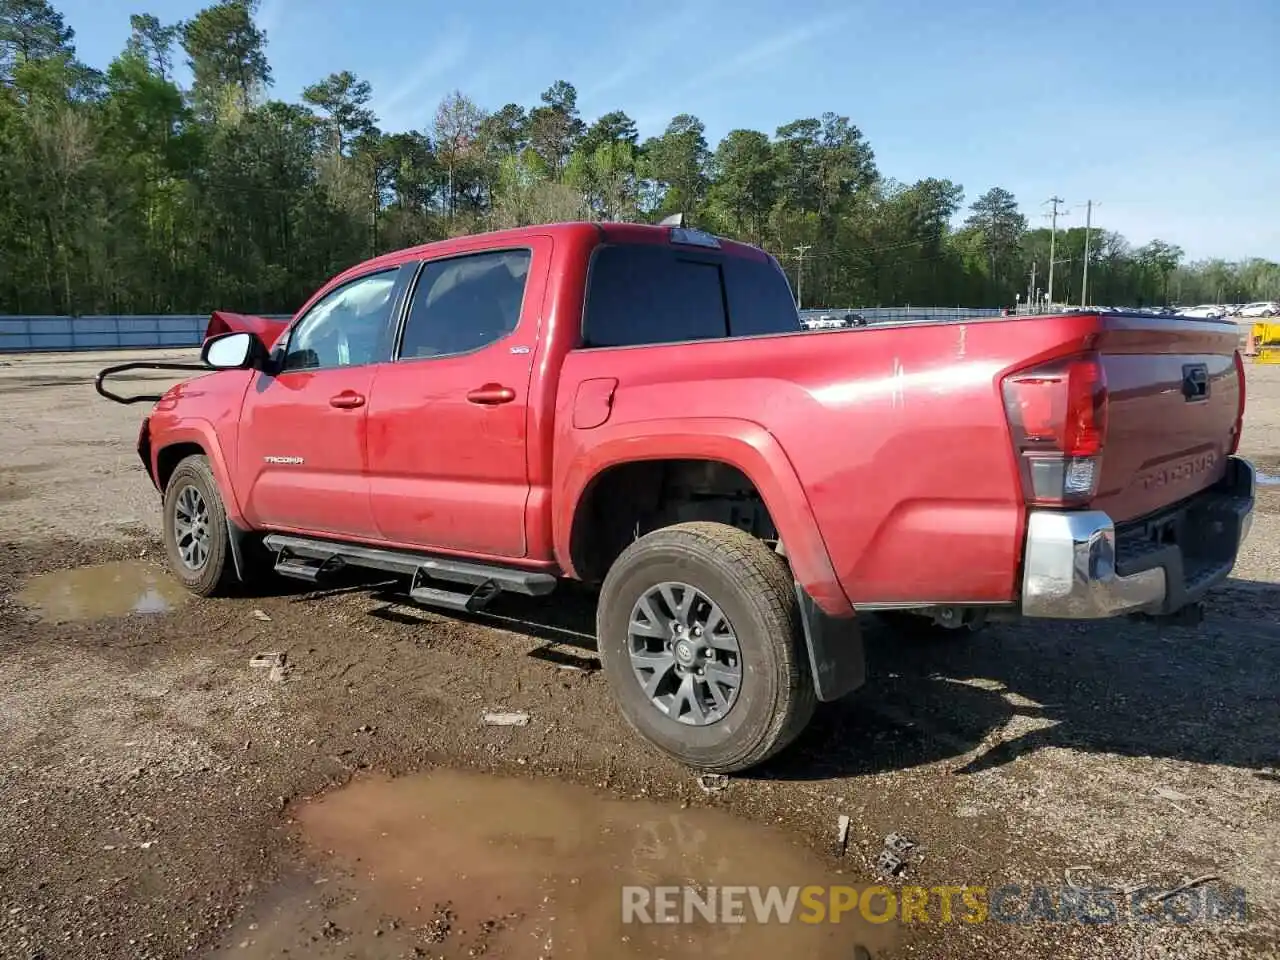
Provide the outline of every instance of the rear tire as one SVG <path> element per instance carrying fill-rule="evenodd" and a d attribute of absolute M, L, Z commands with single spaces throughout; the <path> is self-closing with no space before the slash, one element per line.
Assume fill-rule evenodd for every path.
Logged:
<path fill-rule="evenodd" d="M 182 460 L 170 476 L 164 495 L 163 509 L 165 550 L 170 571 L 190 591 L 200 596 L 217 596 L 231 593 L 237 581 L 230 545 L 225 508 L 207 457 L 203 455 L 192 455 Z"/>
<path fill-rule="evenodd" d="M 597 615 L 597 632 L 602 665 L 624 718 L 644 738 L 688 766 L 705 771 L 731 774 L 755 766 L 789 745 L 807 725 L 817 704 L 791 575 L 784 561 L 760 540 L 736 528 L 716 523 L 693 522 L 660 529 L 633 542 L 612 565 L 602 587 Z"/>

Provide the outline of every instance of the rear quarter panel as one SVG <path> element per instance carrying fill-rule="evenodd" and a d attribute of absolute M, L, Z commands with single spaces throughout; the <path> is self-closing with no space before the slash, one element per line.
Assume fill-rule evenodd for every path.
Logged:
<path fill-rule="evenodd" d="M 654 346 L 570 351 L 561 374 L 557 424 L 561 438 L 556 475 L 565 481 L 603 438 L 645 433 L 646 422 L 726 418 L 755 425 L 776 442 L 799 482 L 790 499 L 802 498 L 803 504 L 776 504 L 764 495 L 771 512 L 796 510 L 813 516 L 838 587 L 853 604 L 950 602 L 999 603 L 1015 598 L 1025 517 L 998 381 L 1006 371 L 1083 344 L 1096 328 L 1095 318 L 1062 318 L 1034 322 L 999 320 L 949 324 L 917 324 Z M 572 426 L 572 401 L 582 380 L 614 377 L 619 381 L 607 425 L 582 430 Z M 634 446 L 643 456 L 662 456 L 651 432 Z"/>

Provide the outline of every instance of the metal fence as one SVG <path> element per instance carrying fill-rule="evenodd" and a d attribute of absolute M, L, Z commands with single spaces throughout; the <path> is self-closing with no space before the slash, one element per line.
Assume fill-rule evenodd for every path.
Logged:
<path fill-rule="evenodd" d="M 1002 311 L 998 308 L 983 308 L 924 306 L 903 306 L 901 307 L 862 307 L 807 309 L 800 311 L 801 317 L 807 320 L 815 320 L 824 316 L 841 317 L 847 313 L 857 313 L 871 322 L 924 321 L 956 320 L 970 318 L 998 316 Z"/>
<path fill-rule="evenodd" d="M 158 315 L 154 316 L 89 316 L 76 318 L 53 316 L 0 316 L 0 353 L 191 347 L 200 345 L 209 321 L 209 315 Z M 946 320 L 997 315 L 1001 311 L 990 308 L 938 307 L 907 307 L 888 307 L 803 310 L 800 315 L 806 319 L 815 319 L 824 315 L 841 316 L 848 312 L 857 312 L 872 322 Z M 273 319 L 290 319 L 277 315 L 271 315 Z"/>
<path fill-rule="evenodd" d="M 0 316 L 0 353 L 181 347 L 199 346 L 210 319 L 206 314 L 200 315 L 115 316 L 60 317 L 56 316 Z"/>

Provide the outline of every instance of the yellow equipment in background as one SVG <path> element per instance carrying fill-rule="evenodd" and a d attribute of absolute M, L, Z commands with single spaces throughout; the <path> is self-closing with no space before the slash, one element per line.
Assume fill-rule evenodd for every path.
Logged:
<path fill-rule="evenodd" d="M 1253 362 L 1260 363 L 1271 363 L 1280 364 L 1280 322 L 1259 321 L 1253 325 L 1249 339 L 1250 343 L 1246 353 L 1252 356 Z"/>

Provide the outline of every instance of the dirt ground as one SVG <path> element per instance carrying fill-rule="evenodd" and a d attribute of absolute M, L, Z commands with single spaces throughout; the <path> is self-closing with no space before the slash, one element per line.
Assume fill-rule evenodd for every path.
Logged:
<path fill-rule="evenodd" d="M 160 567 L 158 503 L 132 449 L 146 405 L 114 406 L 93 393 L 92 373 L 121 355 L 0 356 L 0 958 L 696 956 L 1039 958 L 1280 956 L 1280 486 L 1262 489 L 1254 527 L 1232 579 L 1211 596 L 1207 621 L 1195 630 L 1128 623 L 996 626 L 970 638 L 913 646 L 877 624 L 867 626 L 871 679 L 861 692 L 824 708 L 797 746 L 763 768 L 705 791 L 693 775 L 641 744 L 616 714 L 593 657 L 591 599 L 569 590 L 542 604 L 503 602 L 490 614 L 461 618 L 412 609 L 367 583 L 314 593 L 281 584 L 239 599 L 193 600 L 172 589 Z M 1167 904 L 1246 890 L 1247 919 L 1078 922 L 1026 911 L 1032 922 L 929 922 L 770 927 L 621 926 L 618 884 L 725 883 L 900 885 L 1020 885 L 1029 905 L 1031 885 L 1169 889 L 1196 879 L 1202 883 Z M 1280 367 L 1251 367 L 1244 453 L 1280 476 Z M 874 867 L 887 833 L 914 840 L 903 877 L 884 881 Z M 488 710 L 527 712 L 527 726 L 487 726 L 480 718 Z M 257 654 L 284 654 L 284 669 L 257 667 Z M 851 818 L 846 850 L 835 843 L 839 816 Z"/>

